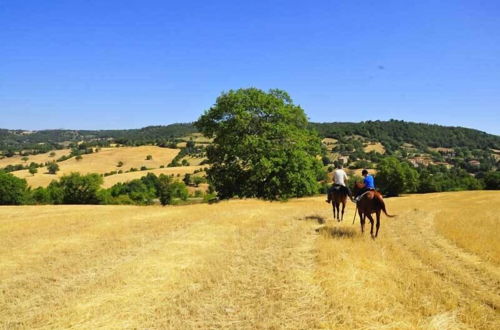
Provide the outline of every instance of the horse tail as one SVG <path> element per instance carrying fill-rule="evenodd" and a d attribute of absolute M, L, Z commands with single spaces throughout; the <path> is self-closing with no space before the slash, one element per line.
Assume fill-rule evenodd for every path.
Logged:
<path fill-rule="evenodd" d="M 391 218 L 396 216 L 397 215 L 392 215 L 388 214 L 385 207 L 385 203 L 381 195 L 381 194 L 376 193 L 377 199 L 380 205 L 381 210 L 383 211 L 386 216 Z"/>

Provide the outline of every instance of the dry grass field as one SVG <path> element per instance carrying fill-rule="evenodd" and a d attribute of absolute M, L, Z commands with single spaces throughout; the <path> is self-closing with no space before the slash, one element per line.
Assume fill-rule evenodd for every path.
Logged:
<path fill-rule="evenodd" d="M 379 238 L 373 241 L 369 235 L 361 235 L 358 224 L 352 225 L 353 205 L 349 204 L 344 223 L 332 221 L 331 208 L 322 197 L 298 199 L 283 203 L 248 200 L 235 200 L 215 204 L 171 207 L 101 206 L 40 206 L 0 207 L 0 328 L 168 328 L 309 329 L 313 328 L 402 329 L 500 329 L 499 216 L 487 208 L 500 205 L 500 192 L 460 192 L 438 194 L 414 195 L 386 200 L 388 211 L 399 216 L 390 219 L 383 217 Z"/>
<path fill-rule="evenodd" d="M 371 142 L 363 148 L 364 150 L 364 152 L 368 152 L 373 151 L 383 154 L 386 152 L 385 147 L 379 142 Z"/>
<path fill-rule="evenodd" d="M 31 155 L 27 156 L 28 160 L 24 161 L 22 160 L 23 156 L 17 155 L 11 157 L 7 157 L 0 159 L 0 168 L 3 168 L 9 165 L 20 165 L 18 164 L 28 165 L 32 162 L 39 164 L 48 162 L 56 160 L 61 157 L 69 154 L 72 151 L 69 149 L 63 149 L 61 150 L 54 150 L 55 155 L 52 157 L 50 156 L 51 152 L 35 155 Z"/>
<path fill-rule="evenodd" d="M 51 181 L 71 172 L 78 172 L 83 174 L 90 173 L 96 173 L 103 174 L 107 172 L 120 170 L 127 171 L 131 168 L 135 168 L 139 169 L 143 166 L 153 169 L 157 169 L 162 165 L 166 166 L 179 153 L 180 149 L 174 149 L 162 148 L 154 146 L 141 146 L 137 147 L 104 148 L 99 152 L 82 156 L 82 160 L 76 160 L 74 157 L 63 162 L 59 162 L 60 170 L 56 175 L 47 174 L 46 168 L 39 168 L 38 173 L 33 176 L 26 170 L 11 172 L 16 176 L 27 179 L 28 184 L 32 187 L 47 186 Z M 152 160 L 145 160 L 148 155 L 152 155 Z M 123 166 L 119 167 L 117 165 L 120 161 L 123 162 Z"/>
<path fill-rule="evenodd" d="M 102 186 L 104 188 L 109 188 L 117 183 L 122 182 L 127 182 L 135 179 L 139 179 L 142 177 L 147 175 L 147 173 L 153 173 L 157 175 L 163 174 L 168 175 L 172 175 L 176 176 L 179 175 L 181 180 L 185 174 L 190 173 L 191 175 L 195 171 L 204 168 L 204 166 L 180 166 L 178 167 L 169 167 L 150 170 L 125 173 L 104 177 L 104 182 Z"/>

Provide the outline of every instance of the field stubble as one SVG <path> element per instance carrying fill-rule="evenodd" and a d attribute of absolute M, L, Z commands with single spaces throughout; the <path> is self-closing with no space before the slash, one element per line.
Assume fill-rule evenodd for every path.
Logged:
<path fill-rule="evenodd" d="M 399 328 L 499 328 L 499 266 L 498 217 L 485 211 L 483 200 L 499 205 L 500 192 L 465 192 L 412 196 L 390 199 L 386 201 L 389 212 L 399 214 L 394 220 L 383 217 L 379 238 L 374 241 L 359 233 L 359 225 L 352 226 L 353 206 L 349 203 L 345 221 L 339 224 L 331 219 L 331 208 L 319 197 L 271 203 L 252 200 L 235 200 L 212 205 L 199 205 L 175 207 L 71 206 L 0 207 L 0 322 L 6 328 L 116 327 L 165 328 Z M 457 204 L 469 210 L 473 219 L 463 222 L 454 214 Z"/>

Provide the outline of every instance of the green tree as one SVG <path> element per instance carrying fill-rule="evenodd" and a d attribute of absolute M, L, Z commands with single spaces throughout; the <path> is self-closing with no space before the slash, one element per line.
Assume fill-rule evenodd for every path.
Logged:
<path fill-rule="evenodd" d="M 51 174 L 56 174 L 59 170 L 59 165 L 55 162 L 50 162 L 47 166 L 48 173 Z"/>
<path fill-rule="evenodd" d="M 316 133 L 309 130 L 307 118 L 302 108 L 293 104 L 292 100 L 286 92 L 279 90 L 271 90 L 267 92 L 254 88 L 230 90 L 218 97 L 214 106 L 203 114 L 195 124 L 205 136 L 215 139 L 206 149 L 208 161 L 212 166 L 207 170 L 207 177 L 210 183 L 214 185 L 220 198 L 241 197 L 257 197 L 267 199 L 283 199 L 314 194 L 318 190 L 317 177 L 322 168 L 322 164 L 316 157 L 321 154 L 321 142 Z"/>
<path fill-rule="evenodd" d="M 31 192 L 31 194 L 32 200 L 37 204 L 52 204 L 53 202 L 49 191 L 47 188 L 39 187 L 35 189 Z"/>
<path fill-rule="evenodd" d="M 27 199 L 28 189 L 26 180 L 17 177 L 11 174 L 0 171 L 0 205 L 20 205 L 25 203 Z"/>
<path fill-rule="evenodd" d="M 29 173 L 32 174 L 33 177 L 35 173 L 36 174 L 38 171 L 36 164 L 32 163 L 31 163 L 28 169 Z"/>
<path fill-rule="evenodd" d="M 183 182 L 188 186 L 192 184 L 191 178 L 191 174 L 190 173 L 187 173 L 184 175 Z"/>
<path fill-rule="evenodd" d="M 103 181 L 103 178 L 97 174 L 82 175 L 78 173 L 72 173 L 61 178 L 58 184 L 62 190 L 63 196 L 63 204 L 99 204 L 98 192 Z"/>
<path fill-rule="evenodd" d="M 160 203 L 164 206 L 170 204 L 171 204 L 172 198 L 172 192 L 170 188 L 170 185 L 172 181 L 171 177 L 163 174 L 161 174 L 158 178 L 158 182 L 157 193 L 160 200 Z"/>
<path fill-rule="evenodd" d="M 382 192 L 390 196 L 397 196 L 404 192 L 412 192 L 416 191 L 419 181 L 418 172 L 407 163 L 399 161 L 396 157 L 388 157 L 383 159 L 377 167 L 378 171 L 376 177 L 377 184 L 381 189 Z"/>
<path fill-rule="evenodd" d="M 485 189 L 492 190 L 500 190 L 500 171 L 497 171 L 493 172 L 487 172 L 484 178 L 485 185 Z"/>

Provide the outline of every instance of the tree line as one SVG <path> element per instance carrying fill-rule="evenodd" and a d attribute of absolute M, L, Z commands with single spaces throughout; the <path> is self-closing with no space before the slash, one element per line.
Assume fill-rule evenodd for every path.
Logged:
<path fill-rule="evenodd" d="M 196 185 L 206 181 L 196 179 L 190 176 L 185 177 L 183 181 L 178 181 L 171 175 L 162 174 L 158 176 L 153 173 L 149 173 L 141 178 L 124 183 L 118 183 L 107 189 L 102 188 L 103 178 L 100 174 L 91 174 L 83 175 L 79 173 L 73 173 L 63 176 L 58 180 L 53 180 L 47 187 L 29 188 L 25 179 L 19 178 L 9 173 L 0 171 L 0 205 L 73 204 L 133 205 L 152 205 L 157 200 L 163 205 L 173 204 L 187 200 L 189 196 L 187 185 Z M 215 196 L 210 188 L 208 192 L 204 193 L 200 190 L 196 191 L 194 197 L 200 197 L 206 202 L 212 201 Z"/>

